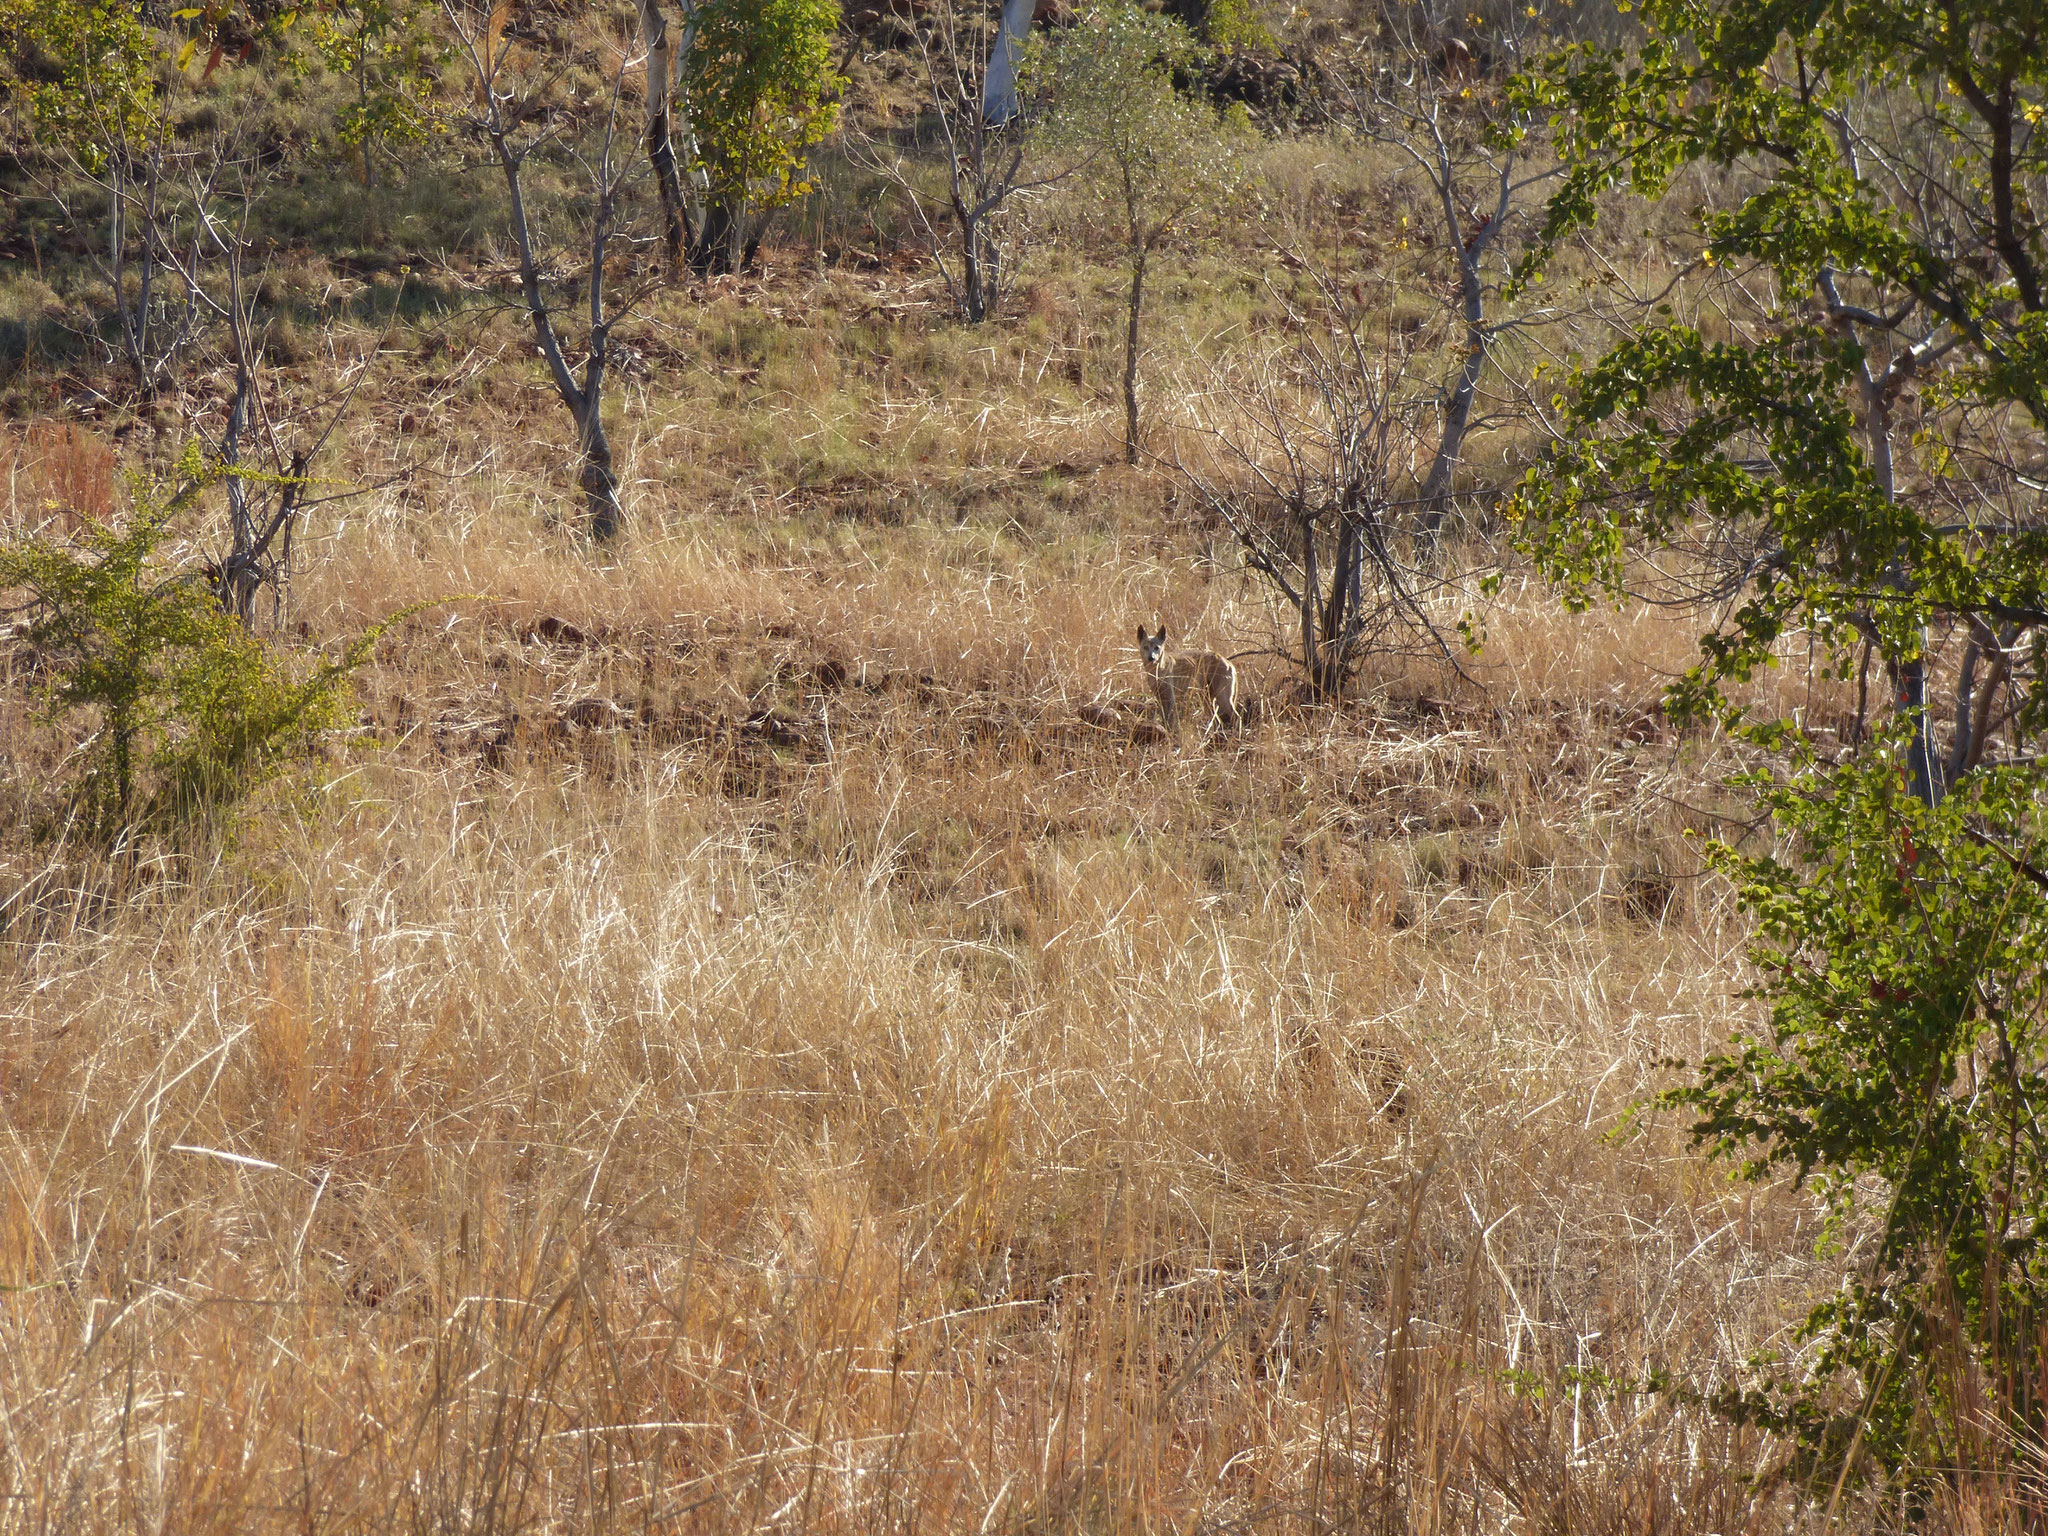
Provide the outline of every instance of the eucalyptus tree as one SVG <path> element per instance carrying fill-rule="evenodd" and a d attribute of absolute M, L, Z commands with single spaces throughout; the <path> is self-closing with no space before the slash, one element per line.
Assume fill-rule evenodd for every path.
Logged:
<path fill-rule="evenodd" d="M 987 122 L 997 125 L 1007 124 L 1019 115 L 1022 107 L 1018 84 L 1019 73 L 1031 27 L 1037 12 L 1037 0 L 1001 0 L 997 36 L 990 52 L 980 94 L 981 114 Z"/>
<path fill-rule="evenodd" d="M 676 87 L 677 43 L 661 0 L 636 0 L 639 40 L 645 62 L 643 144 L 661 203 L 663 236 L 672 270 L 681 271 L 693 238 L 689 197 L 684 185 L 683 168 L 688 159 L 687 118 L 684 122 L 685 155 L 677 154 Z M 688 27 L 686 22 L 683 46 L 687 49 Z"/>
<path fill-rule="evenodd" d="M 183 408 L 197 454 L 204 447 L 206 485 L 223 481 L 228 511 L 227 541 L 202 568 L 221 606 L 246 628 L 255 626 L 257 593 L 269 587 L 281 621 L 293 538 L 304 509 L 308 465 L 332 435 L 353 389 L 310 443 L 264 387 L 262 363 L 279 316 L 257 298 L 253 230 L 262 200 L 283 171 L 275 156 L 259 151 L 260 115 L 240 91 L 219 88 L 203 113 L 189 110 L 216 70 L 236 68 L 219 33 L 227 12 L 160 11 L 74 0 L 0 0 L 0 29 L 23 68 L 0 76 L 14 119 L 16 158 L 76 227 L 105 231 L 90 257 L 104 280 L 111 317 L 92 334 L 108 363 L 125 366 L 136 397 Z M 290 59 L 286 19 L 244 33 L 249 51 Z M 202 370 L 234 380 L 222 410 L 185 388 Z M 362 0 L 363 27 L 396 30 L 400 24 L 380 0 Z M 316 27 L 312 47 L 324 53 L 335 34 Z"/>
<path fill-rule="evenodd" d="M 2048 1147 L 2040 1133 L 2048 1055 L 2048 787 L 2032 745 L 2048 708 L 2048 137 L 2048 16 L 2008 0 L 1647 0 L 1631 49 L 1566 49 L 1522 83 L 1525 106 L 1552 114 L 1565 171 L 1544 231 L 1551 251 L 1596 230 L 1626 194 L 1692 208 L 1687 252 L 1613 344 L 1570 370 L 1555 391 L 1556 440 L 1517 498 L 1522 541 L 1574 605 L 1626 596 L 1649 569 L 1639 554 L 1683 550 L 1712 616 L 1698 663 L 1670 692 L 1674 712 L 1713 718 L 1763 752 L 1748 781 L 1786 839 L 1780 850 L 1718 853 L 1759 924 L 1752 956 L 1770 1026 L 1715 1055 L 1666 1101 L 1695 1111 L 1695 1136 L 1755 1176 L 1811 1180 L 1831 1206 L 1830 1231 L 1865 1218 L 1875 1239 L 1845 1285 L 1806 1321 L 1814 1358 L 1770 1368 L 1723 1394 L 1724 1407 L 1795 1437 L 1806 1484 L 1832 1507 L 1873 1463 L 1909 1506 L 1957 1497 L 2048 1445 Z M 1755 685 L 1797 648 L 1815 675 L 1808 701 L 1792 710 Z M 1892 708 L 1874 719 L 1868 693 L 1873 662 L 1888 682 Z"/>

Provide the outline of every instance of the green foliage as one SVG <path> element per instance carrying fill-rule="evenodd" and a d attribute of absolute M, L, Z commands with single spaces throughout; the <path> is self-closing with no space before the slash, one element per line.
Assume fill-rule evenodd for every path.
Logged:
<path fill-rule="evenodd" d="M 1222 207 L 1240 184 L 1244 138 L 1252 131 L 1243 112 L 1219 115 L 1212 105 L 1176 90 L 1175 77 L 1199 58 L 1200 47 L 1185 27 L 1130 0 L 1111 0 L 1090 12 L 1055 48 L 1028 63 L 1028 73 L 1042 75 L 1032 88 L 1056 103 L 1050 137 L 1079 165 L 1079 191 L 1102 207 L 1118 229 L 1131 275 L 1126 311 L 1123 391 L 1126 461 L 1135 465 L 1140 455 L 1140 333 L 1147 265 L 1152 251 L 1187 226 L 1197 211 Z"/>
<path fill-rule="evenodd" d="M 228 58 L 240 59 L 281 42 L 300 19 L 296 7 L 214 0 L 192 5 L 142 6 L 131 0 L 0 0 L 0 95 L 14 115 L 20 140 L 43 152 L 55 151 L 72 158 L 89 176 L 103 175 L 113 156 L 136 153 L 162 125 L 163 87 L 169 76 L 195 71 L 204 79 Z M 374 7 L 386 0 L 363 0 Z"/>
<path fill-rule="evenodd" d="M 1658 324 L 1571 373 L 1560 396 L 1568 432 L 1546 460 L 1526 474 L 1514 505 L 1523 547 L 1577 610 L 1598 593 L 1621 594 L 1630 550 L 1681 536 L 1701 513 L 1727 524 L 1758 553 L 1752 581 L 1722 629 L 1703 638 L 1704 659 L 1674 688 L 1670 702 L 1679 715 L 1740 712 L 1726 701 L 1725 686 L 1750 679 L 1794 626 L 1818 636 L 1845 676 L 1857 641 L 1873 633 L 1892 658 L 1916 655 L 1935 589 L 1891 579 L 1901 565 L 1931 576 L 1958 555 L 1906 501 L 1887 496 L 1872 472 L 1847 398 L 1852 346 L 1819 327 L 1787 320 L 1769 347 L 1709 343 L 1690 325 Z M 1691 409 L 1677 424 L 1665 408 L 1675 396 Z"/>
<path fill-rule="evenodd" d="M 340 145 L 363 152 L 366 181 L 375 148 L 420 144 L 442 123 L 435 97 L 435 83 L 447 59 L 447 49 L 432 27 L 433 9 L 413 0 L 333 0 L 309 13 L 307 31 L 311 49 L 329 68 L 353 81 L 357 95 L 338 112 L 334 132 Z"/>
<path fill-rule="evenodd" d="M 1633 538 L 1663 539 L 1701 514 L 1756 551 L 1752 579 L 1677 700 L 1689 708 L 1713 707 L 1796 627 L 1818 634 L 1841 664 L 1847 645 L 1869 638 L 1894 668 L 1918 659 L 1923 625 L 1947 617 L 2037 627 L 2047 620 L 2048 529 L 2036 511 L 1967 505 L 1985 495 L 1984 435 L 2008 409 L 2048 425 L 2048 306 L 2038 265 L 2048 245 L 2036 213 L 2048 168 L 2048 137 L 2038 132 L 2048 81 L 2038 10 L 1984 0 L 1958 8 L 1889 0 L 1790 5 L 1753 0 L 1647 0 L 1639 50 L 1566 49 L 1516 86 L 1520 107 L 1551 113 L 1566 173 L 1524 282 L 1555 244 L 1593 226 L 1602 195 L 1619 186 L 1658 199 L 1686 165 L 1743 166 L 1755 184 L 1732 208 L 1700 212 L 1701 286 L 1724 270 L 1777 297 L 1748 335 L 1712 343 L 1665 308 L 1619 347 L 1571 373 L 1557 397 L 1563 447 L 1527 478 L 1515 508 L 1529 548 L 1575 602 L 1620 588 L 1622 552 Z M 1910 447 L 1887 440 L 1909 389 L 1937 408 Z M 2048 676 L 2037 665 L 2026 677 L 2035 710 L 2048 700 Z"/>
<path fill-rule="evenodd" d="M 1049 93 L 1055 104 L 1054 138 L 1082 165 L 1081 188 L 1108 207 L 1118 221 L 1126 245 L 1148 251 L 1182 227 L 1197 210 L 1222 205 L 1242 179 L 1245 120 L 1220 114 L 1208 102 L 1175 89 L 1175 75 L 1195 64 L 1202 47 L 1183 25 L 1130 0 L 1113 0 L 1092 10 L 1043 60 L 1032 62 L 1031 72 L 1052 71 Z"/>
<path fill-rule="evenodd" d="M 124 528 L 92 525 L 75 544 L 32 535 L 0 547 L 0 589 L 25 589 L 31 601 L 31 626 L 25 640 L 46 668 L 40 702 L 51 721 L 83 720 L 88 733 L 69 759 L 78 775 L 71 789 L 87 827 L 108 838 L 134 830 L 166 830 L 230 810 L 248 794 L 314 750 L 321 736 L 350 718 L 347 677 L 365 658 L 378 630 L 359 641 L 341 657 L 299 668 L 243 630 L 225 611 L 198 571 L 165 571 L 161 556 L 170 521 L 184 499 L 137 497 L 141 505 Z"/>
<path fill-rule="evenodd" d="M 144 134 L 155 115 L 157 95 L 152 71 L 157 61 L 158 41 L 131 0 L 0 0 L 0 91 L 17 122 L 21 139 L 42 149 L 69 148 L 92 175 L 100 173 L 112 148 Z"/>
<path fill-rule="evenodd" d="M 713 202 L 762 211 L 785 205 L 811 191 L 807 152 L 832 132 L 838 117 L 837 97 L 845 82 L 833 67 L 832 43 L 840 19 L 837 0 L 704 0 L 691 17 L 689 47 L 678 69 L 697 149 L 693 170 L 704 176 Z"/>
<path fill-rule="evenodd" d="M 1860 1444 L 1902 1489 L 1935 1477 L 1966 1478 L 2005 1441 L 2045 1441 L 2048 1147 L 2043 1141 L 2048 878 L 2040 874 L 2045 778 L 2021 739 L 2048 703 L 2048 524 L 2034 471 L 2048 426 L 2048 302 L 2041 279 L 2048 142 L 2039 132 L 2048 80 L 2039 8 L 1985 0 L 1938 6 L 1910 0 L 1647 0 L 1633 49 L 1566 48 L 1513 86 L 1521 110 L 1549 113 L 1564 172 L 1537 252 L 1516 280 L 1536 282 L 1546 251 L 1590 228 L 1616 189 L 1663 199 L 1689 166 L 1733 195 L 1697 210 L 1699 256 L 1663 303 L 1619 317 L 1617 345 L 1571 368 L 1554 395 L 1556 445 L 1523 481 L 1512 510 L 1523 546 L 1574 607 L 1625 594 L 1629 561 L 1647 546 L 1685 547 L 1716 606 L 1699 662 L 1669 695 L 1673 712 L 1722 718 L 1787 770 L 1746 780 L 1792 846 L 1781 858 L 1715 854 L 1756 921 L 1757 996 L 1771 1005 L 1769 1038 L 1741 1040 L 1663 1102 L 1695 1112 L 1698 1139 L 1757 1179 L 1788 1171 L 1824 1195 L 1839 1230 L 1862 1210 L 1882 1222 L 1845 1289 L 1806 1320 L 1817 1363 L 1758 1362 L 1764 1381 L 1721 1406 L 1797 1436 L 1824 1499 Z M 1746 715 L 1735 691 L 1798 638 L 1839 678 L 1877 658 L 1890 679 L 1896 714 L 1871 739 L 1845 729 L 1825 755 L 1805 722 Z M 1950 680 L 1954 744 L 1939 758 L 1929 677 Z M 1952 666 L 1937 651 L 1944 635 L 1969 641 Z M 2010 727 L 2006 752 L 1985 754 L 1989 734 Z"/>
<path fill-rule="evenodd" d="M 1225 50 L 1262 49 L 1269 50 L 1278 46 L 1256 0 L 1209 0 L 1202 21 L 1202 34 L 1211 45 Z"/>
<path fill-rule="evenodd" d="M 1693 1137 L 1761 1182 L 1788 1172 L 1822 1194 L 1837 1233 L 1860 1215 L 1876 1219 L 1876 1243 L 1852 1284 L 1814 1309 L 1802 1332 L 1820 1351 L 1809 1374 L 1724 1400 L 1723 1406 L 1799 1437 L 1809 1468 L 1833 1479 L 1855 1429 L 1824 1409 L 1827 1392 L 1847 1378 L 1860 1386 L 1863 1446 L 1907 1482 L 1930 1437 L 1954 1446 L 1977 1435 L 1956 1395 L 1974 1381 L 2013 1427 L 2040 1423 L 2043 1384 L 2031 1364 L 2048 1311 L 2048 1152 L 2038 1121 L 2048 1097 L 2048 879 L 2039 870 L 2047 803 L 2040 776 L 2012 766 L 1978 773 L 1935 808 L 1910 793 L 1900 739 L 1859 762 L 1832 768 L 1806 755 L 1788 782 L 1751 781 L 1793 845 L 1787 856 L 1744 856 L 1723 845 L 1712 854 L 1757 923 L 1751 957 L 1760 978 L 1750 995 L 1770 1004 L 1769 1036 L 1739 1040 L 1705 1062 L 1698 1080 L 1659 1101 L 1697 1114 Z"/>

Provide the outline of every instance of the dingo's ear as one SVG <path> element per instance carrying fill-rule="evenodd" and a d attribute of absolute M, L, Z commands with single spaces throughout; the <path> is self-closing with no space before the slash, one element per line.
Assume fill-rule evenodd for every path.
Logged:
<path fill-rule="evenodd" d="M 1137 626 L 1137 636 L 1138 642 L 1141 646 L 1146 643 L 1149 637 L 1146 627 L 1141 621 Z"/>

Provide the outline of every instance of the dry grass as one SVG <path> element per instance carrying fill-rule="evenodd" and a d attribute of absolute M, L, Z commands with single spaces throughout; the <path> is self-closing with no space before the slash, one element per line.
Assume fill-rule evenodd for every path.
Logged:
<path fill-rule="evenodd" d="M 816 348 L 766 288 L 713 295 L 623 414 L 635 533 L 602 563 L 553 522 L 562 427 L 488 329 L 439 349 L 424 400 L 372 405 L 338 473 L 394 487 L 325 509 L 304 544 L 293 617 L 323 639 L 410 600 L 476 592 L 393 633 L 363 680 L 368 724 L 319 785 L 279 795 L 217 854 L 117 865 L 11 838 L 0 1010 L 0 1528 L 25 1531 L 1050 1530 L 1755 1530 L 1801 1519 L 1774 1443 L 1625 1384 L 1661 1368 L 1702 1389 L 1727 1380 L 1838 1278 L 1800 1194 L 1734 1185 L 1629 1106 L 1741 1021 L 1741 927 L 1689 844 L 1717 769 L 1713 742 L 1673 739 L 1647 711 L 1692 644 L 1682 619 L 1632 614 L 1565 620 L 1542 592 L 1511 585 L 1491 614 L 1485 700 L 1428 670 L 1389 669 L 1345 712 L 1279 709 L 1243 739 L 1148 743 L 1129 629 L 1142 616 L 1230 644 L 1263 634 L 1262 611 L 1169 517 L 1163 480 L 1110 467 L 1115 424 L 1059 359 L 1086 301 L 1055 293 L 981 350 L 902 306 L 828 274 L 783 308 L 835 305 L 856 345 Z M 95 438 L 10 443 L 14 518 L 37 517 L 107 454 Z M 23 784 L 50 761 L 17 709 L 5 752 Z"/>

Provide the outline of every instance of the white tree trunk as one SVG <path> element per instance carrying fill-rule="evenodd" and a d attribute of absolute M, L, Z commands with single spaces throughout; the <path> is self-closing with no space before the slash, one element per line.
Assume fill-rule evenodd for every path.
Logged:
<path fill-rule="evenodd" d="M 1016 80 L 1017 57 L 1027 39 L 1036 9 L 1036 0 L 1004 0 L 1000 32 L 988 63 L 984 81 L 983 115 L 989 122 L 1004 123 L 1016 117 L 1020 109 Z"/>
<path fill-rule="evenodd" d="M 653 169 L 663 213 L 664 234 L 672 270 L 681 270 L 691 236 L 688 213 L 671 130 L 671 104 L 674 86 L 674 52 L 666 18 L 659 0 L 637 0 L 641 40 L 647 54 L 644 145 Z"/>

